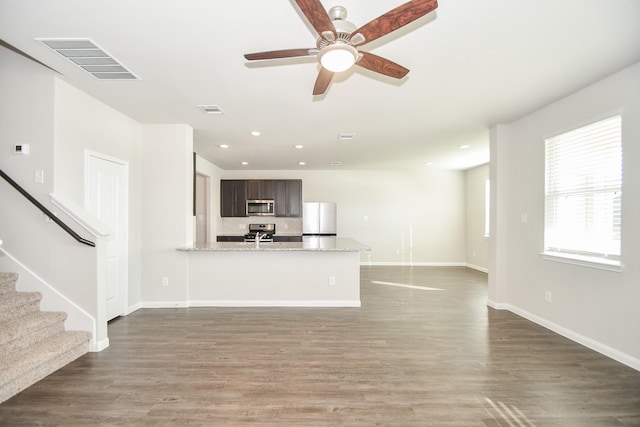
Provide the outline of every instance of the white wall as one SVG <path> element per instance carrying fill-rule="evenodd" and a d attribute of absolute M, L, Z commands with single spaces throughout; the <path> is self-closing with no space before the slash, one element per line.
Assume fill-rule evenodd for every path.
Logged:
<path fill-rule="evenodd" d="M 380 265 L 392 264 L 403 265 L 465 265 L 465 173 L 460 171 L 427 170 L 422 172 L 414 171 L 224 171 L 224 179 L 260 178 L 265 179 L 278 178 L 303 179 L 303 201 L 327 201 L 336 202 L 338 206 L 338 235 L 353 238 L 372 248 L 371 252 L 362 254 L 361 262 Z"/>
<path fill-rule="evenodd" d="M 176 252 L 176 247 L 193 245 L 193 130 L 187 125 L 169 125 L 144 125 L 142 135 L 142 236 L 142 300 L 146 302 L 179 301 L 186 301 L 188 297 L 187 259 L 185 253 Z M 167 277 L 168 286 L 162 286 L 162 277 Z"/>
<path fill-rule="evenodd" d="M 0 179 L 0 238 L 4 241 L 3 248 L 16 260 L 25 266 L 25 270 L 16 268 L 14 262 L 7 256 L 0 256 L 0 269 L 7 271 L 23 271 L 18 284 L 19 290 L 36 290 L 44 293 L 42 308 L 53 309 L 51 303 L 63 302 L 56 292 L 50 292 L 49 285 L 63 294 L 67 300 L 94 316 L 97 312 L 96 269 L 96 249 L 77 242 L 56 224 L 52 222 L 46 222 L 42 213 L 4 181 Z M 0 167 L 35 198 L 53 212 L 66 223 L 73 227 L 72 221 L 51 202 L 49 195 L 54 187 L 54 173 L 55 85 L 56 73 L 4 48 L 0 47 L 0 132 Z M 83 313 L 74 313 L 66 323 L 67 328 L 95 331 Z M 14 144 L 30 144 L 29 156 L 19 156 L 12 154 Z M 34 183 L 35 170 L 44 170 L 44 184 Z M 80 228 L 74 230 L 87 239 L 96 240 Z"/>
<path fill-rule="evenodd" d="M 640 63 L 635 65 L 508 125 L 499 126 L 492 131 L 492 192 L 496 187 L 496 233 L 492 233 L 491 255 L 495 262 L 495 270 L 491 270 L 489 293 L 494 305 L 509 309 L 640 370 L 640 311 L 638 307 L 640 296 L 640 154 Z M 622 113 L 624 165 L 622 228 L 622 257 L 624 268 L 622 272 L 614 272 L 552 261 L 542 259 L 544 224 L 544 139 L 548 137 L 618 113 Z M 544 302 L 545 291 L 552 292 L 552 303 Z M 522 221 L 522 213 L 527 213 L 527 222 Z"/>
<path fill-rule="evenodd" d="M 56 117 L 55 140 L 55 193 L 69 198 L 80 206 L 84 206 L 85 175 L 85 150 L 89 150 L 127 162 L 129 167 L 129 213 L 128 252 L 129 256 L 128 299 L 129 306 L 140 303 L 141 293 L 140 287 L 141 279 L 140 252 L 141 248 L 140 232 L 141 226 L 141 125 L 137 122 L 61 80 L 56 79 L 55 104 Z"/>
<path fill-rule="evenodd" d="M 466 255 L 467 265 L 473 268 L 481 271 L 488 272 L 488 239 L 485 235 L 485 184 L 489 177 L 489 165 L 486 164 L 466 171 L 466 185 L 465 189 L 466 197 L 466 205 L 465 209 L 466 217 Z"/>

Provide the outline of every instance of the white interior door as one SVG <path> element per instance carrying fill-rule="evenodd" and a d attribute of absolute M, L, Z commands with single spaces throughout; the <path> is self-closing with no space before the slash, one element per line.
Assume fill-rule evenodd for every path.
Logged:
<path fill-rule="evenodd" d="M 128 223 L 127 219 L 128 211 L 128 163 L 95 153 L 87 152 L 86 160 L 87 174 L 87 181 L 85 187 L 85 207 L 92 214 L 111 229 L 112 233 L 107 240 L 106 257 L 106 276 L 107 318 L 110 320 L 125 313 L 127 305 L 127 286 L 128 270 L 127 257 Z"/>

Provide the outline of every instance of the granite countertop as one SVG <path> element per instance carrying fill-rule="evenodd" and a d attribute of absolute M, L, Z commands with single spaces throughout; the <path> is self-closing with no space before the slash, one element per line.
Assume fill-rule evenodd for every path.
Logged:
<path fill-rule="evenodd" d="M 191 252 L 221 252 L 244 251 L 300 251 L 323 252 L 357 252 L 370 251 L 371 249 L 363 244 L 351 238 L 321 237 L 305 237 L 302 242 L 262 242 L 258 245 L 253 242 L 211 242 L 201 246 L 183 247 L 177 248 L 178 251 Z"/>

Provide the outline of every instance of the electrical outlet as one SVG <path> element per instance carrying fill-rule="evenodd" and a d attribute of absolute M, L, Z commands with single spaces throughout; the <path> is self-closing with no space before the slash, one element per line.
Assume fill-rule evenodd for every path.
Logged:
<path fill-rule="evenodd" d="M 334 276 L 329 276 L 329 285 L 333 286 L 336 285 L 336 277 Z"/>
<path fill-rule="evenodd" d="M 34 176 L 35 183 L 43 184 L 44 182 L 44 170 L 36 170 Z"/>
<path fill-rule="evenodd" d="M 545 302 L 550 303 L 552 302 L 552 295 L 551 291 L 545 291 L 545 297 L 544 295 L 545 301 Z"/>
<path fill-rule="evenodd" d="M 162 279 L 162 286 L 166 287 L 169 286 L 169 278 L 167 276 L 163 276 Z"/>
<path fill-rule="evenodd" d="M 400 255 L 400 249 L 396 249 L 396 255 Z"/>

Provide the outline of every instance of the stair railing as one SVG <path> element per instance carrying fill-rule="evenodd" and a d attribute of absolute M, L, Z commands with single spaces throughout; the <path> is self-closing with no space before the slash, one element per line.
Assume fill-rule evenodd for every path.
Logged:
<path fill-rule="evenodd" d="M 94 247 L 96 246 L 94 242 L 85 239 L 79 235 L 47 208 L 38 201 L 3 171 L 0 168 L 0 174 L 8 183 L 54 222 L 69 234 L 77 241 L 86 245 Z"/>

